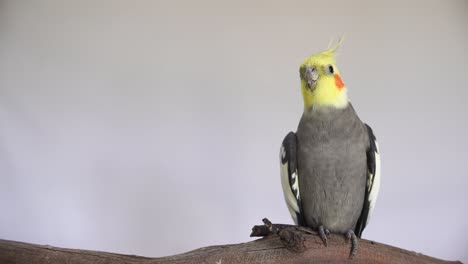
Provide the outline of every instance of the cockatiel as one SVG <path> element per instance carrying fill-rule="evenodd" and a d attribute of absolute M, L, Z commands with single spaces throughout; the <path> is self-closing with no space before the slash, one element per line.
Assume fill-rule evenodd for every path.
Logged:
<path fill-rule="evenodd" d="M 329 232 L 343 234 L 352 242 L 351 257 L 357 254 L 357 237 L 360 237 L 368 222 L 376 201 L 380 184 L 380 159 L 376 139 L 371 128 L 360 120 L 347 97 L 347 89 L 336 66 L 335 52 L 342 40 L 336 46 L 307 58 L 300 67 L 301 90 L 304 101 L 304 110 L 296 133 L 291 132 L 285 137 L 280 150 L 281 179 L 285 200 L 294 221 L 297 225 L 317 230 L 326 247 Z"/>

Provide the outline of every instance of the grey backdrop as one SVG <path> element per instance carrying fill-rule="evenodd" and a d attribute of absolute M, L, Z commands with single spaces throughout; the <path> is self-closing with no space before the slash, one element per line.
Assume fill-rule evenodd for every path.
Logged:
<path fill-rule="evenodd" d="M 151 256 L 169 255 L 208 245 L 248 241 L 251 226 L 267 217 L 276 222 L 291 223 L 280 188 L 278 156 L 280 142 L 288 131 L 295 130 L 303 108 L 299 85 L 298 67 L 304 58 L 326 47 L 331 38 L 346 33 L 338 64 L 349 90 L 350 97 L 362 119 L 371 124 L 380 142 L 383 164 L 383 178 L 380 196 L 371 222 L 364 234 L 365 238 L 442 258 L 468 261 L 467 163 L 468 151 L 467 92 L 468 52 L 468 1 L 390 1 L 384 4 L 372 1 L 329 3 L 325 1 L 274 2 L 168 1 L 58 1 L 0 1 L 0 238 L 66 247 L 111 251 Z"/>

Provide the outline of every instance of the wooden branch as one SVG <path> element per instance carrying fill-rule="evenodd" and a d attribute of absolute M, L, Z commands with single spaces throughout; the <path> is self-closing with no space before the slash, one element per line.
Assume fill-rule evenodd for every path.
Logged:
<path fill-rule="evenodd" d="M 134 264 L 138 263 L 153 264 L 184 264 L 207 263 L 220 264 L 269 263 L 377 263 L 461 263 L 440 260 L 420 254 L 366 240 L 359 240 L 359 252 L 353 260 L 348 260 L 349 246 L 341 236 L 331 235 L 328 247 L 324 247 L 321 240 L 316 235 L 305 235 L 305 244 L 307 249 L 302 254 L 287 250 L 277 235 L 273 235 L 268 237 L 246 243 L 231 245 L 212 246 L 191 251 L 183 254 L 160 258 L 151 258 L 136 256 L 84 250 L 68 249 L 4 240 L 0 240 L 0 264 L 57 264 L 61 263 L 76 264 L 102 264 L 106 263 L 119 264 Z"/>
<path fill-rule="evenodd" d="M 0 240 L 0 264 L 57 264 L 61 263 L 74 264 L 102 264 L 106 263 L 119 264 L 134 264 L 138 263 L 153 264 L 190 264 L 201 263 L 224 264 L 265 263 L 357 263 L 428 263 L 462 263 L 446 261 L 367 240 L 359 239 L 359 248 L 357 256 L 353 259 L 349 260 L 350 245 L 343 236 L 332 234 L 329 238 L 328 247 L 325 247 L 317 235 L 303 233 L 300 239 L 291 239 L 290 235 L 295 236 L 294 232 L 290 232 L 293 226 L 283 225 L 257 226 L 253 228 L 253 235 L 257 232 L 278 233 L 250 242 L 238 244 L 214 246 L 202 248 L 182 254 L 159 258 L 151 258 L 129 255 L 84 250 L 68 249 L 4 240 Z M 294 251 L 286 248 L 286 246 L 291 249 L 299 249 Z"/>

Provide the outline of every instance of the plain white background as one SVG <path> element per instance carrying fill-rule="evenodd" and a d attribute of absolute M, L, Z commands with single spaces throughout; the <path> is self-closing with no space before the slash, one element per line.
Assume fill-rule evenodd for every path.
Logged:
<path fill-rule="evenodd" d="M 292 223 L 282 196 L 279 175 L 278 154 L 280 143 L 287 132 L 296 129 L 303 108 L 299 85 L 298 67 L 304 58 L 327 47 L 330 40 L 346 32 L 346 39 L 340 51 L 338 64 L 351 99 L 360 117 L 372 126 L 380 142 L 383 170 L 381 193 L 370 224 L 363 234 L 365 238 L 446 259 L 468 261 L 467 161 L 468 153 L 467 89 L 468 55 L 468 1 L 394 1 L 383 3 L 372 1 L 223 2 L 219 1 L 47 1 L 0 1 L 0 212 L 0 238 L 43 244 L 153 256 L 170 255 L 209 245 L 249 241 L 250 228 L 266 216 L 275 222 Z"/>

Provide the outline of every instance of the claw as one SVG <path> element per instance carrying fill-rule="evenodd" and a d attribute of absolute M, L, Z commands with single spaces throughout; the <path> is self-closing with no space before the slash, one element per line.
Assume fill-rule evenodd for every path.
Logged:
<path fill-rule="evenodd" d="M 348 230 L 346 234 L 346 240 L 347 238 L 348 242 L 351 242 L 351 249 L 350 253 L 349 258 L 352 259 L 357 255 L 358 247 L 357 237 L 356 236 L 353 230 Z"/>
<path fill-rule="evenodd" d="M 318 231 L 318 233 L 323 242 L 326 247 L 328 246 L 328 240 L 327 236 L 331 235 L 330 234 L 329 230 L 323 227 L 324 226 L 319 226 Z"/>

